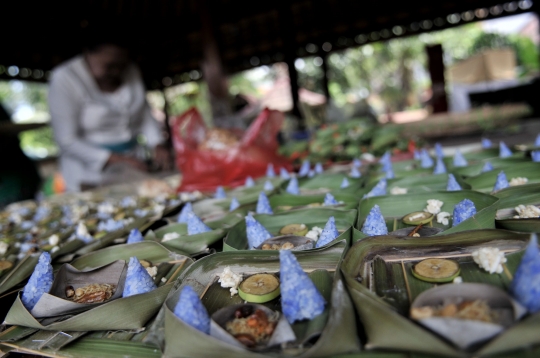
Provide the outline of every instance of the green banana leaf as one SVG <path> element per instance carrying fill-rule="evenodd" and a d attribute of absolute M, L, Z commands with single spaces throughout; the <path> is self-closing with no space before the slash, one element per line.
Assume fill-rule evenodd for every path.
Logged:
<path fill-rule="evenodd" d="M 503 169 L 509 182 L 512 178 L 519 177 L 524 177 L 528 179 L 528 184 L 540 183 L 540 163 L 527 162 L 525 163 L 518 163 Z M 488 193 L 492 192 L 497 176 L 500 172 L 500 170 L 493 170 L 464 180 L 475 190 Z"/>
<path fill-rule="evenodd" d="M 501 170 L 505 170 L 506 168 L 511 167 L 517 164 L 527 163 L 532 160 L 529 158 L 515 158 L 511 157 L 509 158 L 493 158 L 471 164 L 465 167 L 452 167 L 450 170 L 452 173 L 460 175 L 464 177 L 471 177 L 476 176 L 482 174 L 482 170 L 486 162 L 489 162 L 497 173 Z"/>
<path fill-rule="evenodd" d="M 137 243 L 112 246 L 83 256 L 73 261 L 72 266 L 81 270 L 86 270 L 105 265 L 116 260 L 127 260 L 131 257 L 135 257 L 149 261 L 158 267 L 158 273 L 155 279 L 156 284 L 161 287 L 149 293 L 115 300 L 62 321 L 43 326 L 37 320 L 33 318 L 23 305 L 18 296 L 6 319 L 7 324 L 15 324 L 39 329 L 54 330 L 80 331 L 110 329 L 134 329 L 139 328 L 158 311 L 168 292 L 172 287 L 172 282 L 193 262 L 189 257 L 176 254 L 171 252 L 156 242 L 145 241 Z M 138 309 L 133 312 L 132 305 L 137 305 Z"/>
<path fill-rule="evenodd" d="M 500 198 L 499 205 L 499 209 L 496 216 L 496 226 L 503 229 L 524 232 L 540 232 L 540 218 L 517 219 L 513 219 L 514 212 L 514 208 L 519 205 L 540 205 L 540 183 L 538 184 L 529 184 L 511 187 L 501 190 L 493 195 Z"/>
<path fill-rule="evenodd" d="M 5 348 L 15 349 L 20 352 L 32 355 L 41 355 L 51 357 L 69 357 L 94 358 L 99 356 L 101 358 L 115 358 L 120 356 L 124 357 L 141 358 L 158 358 L 162 355 L 157 347 L 150 346 L 139 342 L 127 342 L 109 339 L 102 339 L 82 338 L 59 351 L 54 349 L 48 348 L 38 350 L 22 346 L 20 342 L 8 343 L 2 343 L 2 351 L 5 351 Z M 65 337 L 66 333 L 62 332 L 57 332 L 55 337 Z"/>
<path fill-rule="evenodd" d="M 448 174 L 440 174 L 436 175 L 414 176 L 389 180 L 387 186 L 387 191 L 390 195 L 392 187 L 407 188 L 408 193 L 431 192 L 436 191 L 445 191 L 447 186 Z M 462 189 L 470 189 L 470 185 L 464 182 L 460 176 L 455 176 L 457 182 L 461 185 Z"/>
<path fill-rule="evenodd" d="M 217 229 L 204 233 L 192 235 L 187 235 L 187 225 L 182 223 L 178 223 L 176 224 L 170 224 L 156 230 L 155 232 L 150 229 L 145 236 L 145 240 L 149 240 L 161 242 L 162 245 L 171 250 L 192 255 L 206 250 L 208 246 L 217 242 L 223 238 L 226 234 L 226 230 L 222 229 Z M 161 241 L 166 233 L 178 233 L 181 237 L 164 242 Z"/>
<path fill-rule="evenodd" d="M 121 298 L 115 300 L 74 316 L 65 320 L 60 321 L 44 326 L 30 314 L 30 312 L 23 305 L 19 294 L 7 315 L 5 321 L 6 324 L 17 325 L 45 330 L 60 331 L 78 331 L 111 330 L 137 329 L 143 327 L 148 320 L 157 313 L 173 284 L 167 284 L 156 289 L 148 293 Z M 137 307 L 136 311 L 132 307 Z"/>
<path fill-rule="evenodd" d="M 167 299 L 165 307 L 165 356 L 194 356 L 201 355 L 227 357 L 259 357 L 266 356 L 235 347 L 193 329 L 174 316 L 172 312 L 184 285 L 190 285 L 202 296 L 202 300 L 210 315 L 222 307 L 242 302 L 238 296 L 231 297 L 228 289 L 221 288 L 215 276 L 228 266 L 235 272 L 251 273 L 264 272 L 279 272 L 279 256 L 276 251 L 273 255 L 245 252 L 223 252 L 201 259 L 189 268 L 182 277 L 182 283 L 178 290 Z M 320 357 L 343 353 L 359 351 L 360 347 L 357 335 L 353 308 L 338 271 L 335 276 L 328 274 L 326 270 L 336 270 L 339 264 L 341 253 L 335 255 L 327 252 L 308 256 L 304 253 L 295 253 L 302 266 L 309 274 L 319 290 L 330 304 L 327 308 L 329 318 L 322 320 L 314 319 L 311 323 L 301 322 L 297 325 L 293 323 L 293 328 L 298 336 L 302 332 L 322 332 L 314 345 L 306 344 L 303 349 L 281 352 L 285 354 L 304 357 Z M 280 309 L 279 299 L 264 304 L 273 309 Z"/>
<path fill-rule="evenodd" d="M 130 257 L 136 257 L 140 260 L 144 259 L 155 265 L 170 262 L 181 262 L 185 260 L 184 268 L 187 268 L 193 261 L 186 255 L 181 255 L 170 251 L 159 243 L 151 241 L 145 241 L 136 243 L 116 245 L 87 254 L 76 259 L 70 263 L 74 267 L 80 270 L 84 270 L 105 265 L 116 260 L 124 260 L 129 261 Z"/>
<path fill-rule="evenodd" d="M 269 199 L 270 204 L 275 214 L 290 211 L 290 210 L 307 209 L 309 204 L 320 204 L 321 206 L 317 206 L 309 207 L 309 209 L 334 208 L 340 210 L 345 210 L 356 209 L 358 204 L 359 198 L 354 195 L 339 193 L 331 193 L 338 202 L 342 202 L 344 203 L 336 206 L 322 206 L 324 200 L 325 194 L 311 195 L 303 195 L 299 196 L 286 193 L 271 196 Z"/>
<path fill-rule="evenodd" d="M 489 230 L 466 231 L 427 239 L 413 238 L 405 240 L 389 236 L 381 236 L 365 239 L 355 244 L 348 252 L 341 268 L 350 294 L 368 338 L 365 348 L 419 352 L 435 356 L 450 356 L 461 357 L 469 355 L 460 351 L 435 334 L 415 323 L 407 318 L 410 304 L 416 296 L 435 285 L 416 279 L 410 272 L 411 264 L 428 257 L 450 257 L 460 262 L 461 270 L 460 274 L 464 282 L 479 282 L 492 284 L 506 290 L 511 280 L 504 274 L 490 274 L 480 269 L 473 261 L 470 256 L 473 251 L 480 247 L 493 246 L 508 252 L 506 266 L 510 272 L 514 272 L 519 264 L 523 250 L 531 236 L 502 230 Z M 473 357 L 511 351 L 540 343 L 540 336 L 531 333 L 540 329 L 540 315 L 533 315 L 513 326 L 473 353 Z"/>
<path fill-rule="evenodd" d="M 364 181 L 363 177 L 357 178 L 352 178 L 346 173 L 324 173 L 313 176 L 313 178 L 299 178 L 299 187 L 302 195 L 311 195 L 315 194 L 314 191 L 323 190 L 334 193 L 353 193 L 362 186 Z M 349 182 L 349 187 L 341 189 L 341 185 L 344 178 L 346 178 Z M 286 187 L 286 183 L 285 182 L 282 186 L 283 191 Z"/>
<path fill-rule="evenodd" d="M 137 228 L 142 232 L 152 225 L 154 221 L 150 221 L 145 218 L 141 218 L 133 221 L 133 222 L 122 229 L 106 234 L 102 237 L 76 251 L 75 254 L 80 256 L 86 254 L 90 252 L 95 251 L 108 246 L 112 244 L 115 240 L 122 237 L 127 236 L 132 229 Z"/>
<path fill-rule="evenodd" d="M 468 230 L 494 228 L 495 226 L 495 215 L 498 205 L 498 198 L 490 195 L 468 190 L 462 190 L 460 191 L 436 191 L 432 192 L 411 194 L 373 197 L 360 201 L 358 213 L 358 220 L 355 227 L 360 231 L 367 216 L 374 205 L 379 205 L 386 222 L 387 228 L 389 232 L 409 226 L 402 222 L 402 217 L 410 213 L 418 211 L 423 211 L 427 204 L 427 200 L 432 199 L 440 200 L 444 203 L 441 210 L 452 214 L 455 205 L 465 199 L 471 200 L 475 205 L 477 212 L 473 217 L 466 220 L 454 227 L 451 227 L 451 220 L 447 226 L 438 223 L 435 217 L 432 223 L 432 226 L 441 228 L 445 231 L 438 235 Z"/>
<path fill-rule="evenodd" d="M 350 231 L 347 230 L 354 224 L 357 214 L 357 210 L 340 210 L 324 208 L 312 209 L 297 210 L 285 213 L 272 215 L 255 215 L 254 218 L 260 222 L 272 235 L 278 236 L 280 229 L 289 224 L 304 224 L 310 229 L 315 226 L 323 228 L 330 217 L 334 216 L 337 229 L 341 232 L 337 239 L 332 242 L 335 243 L 345 239 L 348 244 L 350 241 Z M 234 226 L 227 234 L 223 243 L 223 251 L 240 250 L 247 250 L 248 246 L 245 221 L 241 221 Z"/>

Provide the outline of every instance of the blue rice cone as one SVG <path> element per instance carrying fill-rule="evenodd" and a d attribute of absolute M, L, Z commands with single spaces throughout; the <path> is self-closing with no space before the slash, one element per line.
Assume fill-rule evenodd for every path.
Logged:
<path fill-rule="evenodd" d="M 307 175 L 308 178 L 313 178 L 316 174 L 317 173 L 313 170 L 309 170 L 308 174 Z"/>
<path fill-rule="evenodd" d="M 322 164 L 319 162 L 317 163 L 316 164 L 314 170 L 316 174 L 322 174 L 324 171 Z"/>
<path fill-rule="evenodd" d="M 282 167 L 281 169 L 280 167 L 280 178 L 286 180 L 290 179 L 290 175 L 286 169 Z"/>
<path fill-rule="evenodd" d="M 352 166 L 358 168 L 360 168 L 362 165 L 361 161 L 359 159 L 355 158 L 352 163 Z"/>
<path fill-rule="evenodd" d="M 273 164 L 271 163 L 270 162 L 267 166 L 266 176 L 270 178 L 274 178 L 276 175 Z"/>
<path fill-rule="evenodd" d="M 487 149 L 491 148 L 492 147 L 492 143 L 491 140 L 490 140 L 486 138 L 482 138 L 482 148 Z"/>
<path fill-rule="evenodd" d="M 433 167 L 434 163 L 433 159 L 431 158 L 425 149 L 422 149 L 421 154 L 421 167 L 424 168 L 429 168 Z"/>
<path fill-rule="evenodd" d="M 515 273 L 510 289 L 512 294 L 520 304 L 527 308 L 530 313 L 535 313 L 540 311 L 540 253 L 538 247 L 537 236 L 533 233 L 520 263 Z"/>
<path fill-rule="evenodd" d="M 298 185 L 298 181 L 296 177 L 292 177 L 289 182 L 287 186 L 286 191 L 287 192 L 294 195 L 299 195 L 300 193 L 299 187 Z"/>
<path fill-rule="evenodd" d="M 235 210 L 239 207 L 240 207 L 240 204 L 236 198 L 237 197 L 233 197 L 230 204 L 229 211 L 231 212 Z"/>
<path fill-rule="evenodd" d="M 446 172 L 446 167 L 441 157 L 438 157 L 436 161 L 436 164 L 433 173 L 434 175 L 447 173 Z"/>
<path fill-rule="evenodd" d="M 206 225 L 205 225 L 202 221 L 195 213 L 191 212 L 188 215 L 187 227 L 188 235 L 192 235 L 199 234 L 206 232 L 212 231 L 213 230 Z"/>
<path fill-rule="evenodd" d="M 255 183 L 252 177 L 250 176 L 248 176 L 245 181 L 244 187 L 245 186 L 247 188 L 255 186 Z"/>
<path fill-rule="evenodd" d="M 335 219 L 332 215 L 328 220 L 316 244 L 317 248 L 321 247 L 329 243 L 335 239 L 339 236 L 339 232 L 336 227 L 335 223 Z"/>
<path fill-rule="evenodd" d="M 281 299 L 282 311 L 289 324 L 306 319 L 310 320 L 323 313 L 325 305 L 325 300 L 309 277 L 303 270 L 293 253 L 289 250 L 280 250 L 280 277 Z"/>
<path fill-rule="evenodd" d="M 130 244 L 144 241 L 144 239 L 141 232 L 136 228 L 135 228 L 130 231 L 127 241 L 128 244 Z"/>
<path fill-rule="evenodd" d="M 455 178 L 453 174 L 448 174 L 447 188 L 445 189 L 448 191 L 459 191 L 463 189 L 461 187 Z"/>
<path fill-rule="evenodd" d="M 458 225 L 462 222 L 466 220 L 475 215 L 477 211 L 473 202 L 469 199 L 465 199 L 460 202 L 454 206 L 453 217 L 453 221 L 452 228 Z"/>
<path fill-rule="evenodd" d="M 157 288 L 152 278 L 136 257 L 131 257 L 129 261 L 125 282 L 124 286 L 123 297 L 127 297 L 139 294 L 150 292 Z"/>
<path fill-rule="evenodd" d="M 506 176 L 503 170 L 497 176 L 496 182 L 493 189 L 493 192 L 501 190 L 505 188 L 509 187 L 509 184 Z"/>
<path fill-rule="evenodd" d="M 323 206 L 330 206 L 339 204 L 336 200 L 332 194 L 326 192 L 323 204 Z"/>
<path fill-rule="evenodd" d="M 347 188 L 349 186 L 349 182 L 347 178 L 343 178 L 342 182 L 340 186 L 341 189 Z"/>
<path fill-rule="evenodd" d="M 381 196 L 386 195 L 387 182 L 386 178 L 383 178 L 372 189 L 369 193 L 364 196 L 364 198 L 367 198 L 377 196 Z"/>
<path fill-rule="evenodd" d="M 198 294 L 193 289 L 190 285 L 185 285 L 180 294 L 179 300 L 174 309 L 174 314 L 185 323 L 194 328 L 208 335 L 210 334 L 210 328 L 211 322 L 209 314 L 199 298 Z"/>
<path fill-rule="evenodd" d="M 512 156 L 513 153 L 512 152 L 503 141 L 500 141 L 499 154 L 500 157 L 502 158 L 506 158 Z"/>
<path fill-rule="evenodd" d="M 441 159 L 444 158 L 444 154 L 442 149 L 442 145 L 441 144 L 437 142 L 435 145 L 435 149 L 436 157 Z"/>
<path fill-rule="evenodd" d="M 416 149 L 414 149 L 413 156 L 414 160 L 421 160 L 421 155 L 420 151 L 419 151 Z"/>
<path fill-rule="evenodd" d="M 391 155 L 389 151 L 386 151 L 383 156 L 379 159 L 379 163 L 384 166 L 385 165 L 391 162 Z"/>
<path fill-rule="evenodd" d="M 453 165 L 456 167 L 465 167 L 469 164 L 468 163 L 467 161 L 459 150 L 456 150 L 456 151 L 453 158 Z"/>
<path fill-rule="evenodd" d="M 193 211 L 191 202 L 189 202 L 185 204 L 180 213 L 177 220 L 178 223 L 187 223 L 188 219 L 188 214 Z"/>
<path fill-rule="evenodd" d="M 494 169 L 491 163 L 490 162 L 486 162 L 483 167 L 481 171 L 482 173 L 490 171 Z"/>
<path fill-rule="evenodd" d="M 304 160 L 298 174 L 299 177 L 304 177 L 308 175 L 310 170 L 310 161 L 308 160 Z"/>
<path fill-rule="evenodd" d="M 359 178 L 361 177 L 361 173 L 360 172 L 356 167 L 352 167 L 349 175 L 352 178 Z"/>
<path fill-rule="evenodd" d="M 385 178 L 388 179 L 394 179 L 395 177 L 395 176 L 394 172 L 392 168 L 389 168 L 389 169 L 385 171 Z"/>
<path fill-rule="evenodd" d="M 272 183 L 270 183 L 272 182 L 268 180 L 266 181 L 265 181 L 264 185 L 263 190 L 267 191 L 271 191 L 274 190 L 274 187 Z"/>
<path fill-rule="evenodd" d="M 246 227 L 246 234 L 249 246 L 249 249 L 254 249 L 262 244 L 266 240 L 272 237 L 272 236 L 265 227 L 261 224 L 254 218 L 250 215 L 245 217 Z"/>
<path fill-rule="evenodd" d="M 535 147 L 540 147 L 540 134 L 538 134 L 535 140 Z"/>
<path fill-rule="evenodd" d="M 264 192 L 260 192 L 258 199 L 258 201 L 256 207 L 256 213 L 259 214 L 273 214 L 273 211 L 271 207 L 268 199 Z"/>
<path fill-rule="evenodd" d="M 533 162 L 540 162 L 540 151 L 533 151 L 532 150 L 531 155 Z"/>
<path fill-rule="evenodd" d="M 226 198 L 226 194 L 222 186 L 218 186 L 215 193 L 214 198 L 219 199 L 224 199 Z"/>
<path fill-rule="evenodd" d="M 379 206 L 375 205 L 370 211 L 362 227 L 361 231 L 365 234 L 369 236 L 385 235 L 389 233 L 383 216 Z"/>
<path fill-rule="evenodd" d="M 53 273 L 53 269 L 51 263 L 51 258 L 49 252 L 43 252 L 40 256 L 37 264 L 28 282 L 24 288 L 21 296 L 21 300 L 23 304 L 28 310 L 32 310 L 44 293 L 48 293 L 51 289 L 54 278 Z"/>

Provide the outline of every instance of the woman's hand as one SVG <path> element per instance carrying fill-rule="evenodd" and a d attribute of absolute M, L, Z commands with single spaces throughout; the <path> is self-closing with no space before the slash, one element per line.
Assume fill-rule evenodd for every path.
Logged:
<path fill-rule="evenodd" d="M 125 163 L 136 169 L 147 173 L 148 169 L 147 165 L 143 162 L 136 159 L 132 157 L 119 154 L 115 153 L 111 153 L 108 160 L 105 165 L 104 168 L 116 163 Z"/>

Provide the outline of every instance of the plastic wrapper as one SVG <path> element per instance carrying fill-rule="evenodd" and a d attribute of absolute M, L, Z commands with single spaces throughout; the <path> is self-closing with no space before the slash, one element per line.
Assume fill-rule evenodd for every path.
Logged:
<path fill-rule="evenodd" d="M 209 128 L 205 125 L 201 114 L 194 108 L 173 119 L 172 124 L 173 142 L 176 154 L 176 163 L 183 176 L 181 184 L 177 191 L 213 191 L 220 185 L 235 187 L 244 184 L 246 177 L 258 178 L 265 175 L 269 163 L 273 164 L 274 168 L 284 168 L 291 170 L 291 166 L 287 159 L 277 154 L 278 145 L 277 136 L 284 118 L 281 112 L 266 109 L 256 118 L 252 124 L 240 137 L 238 141 L 222 149 L 212 148 L 203 145 Z"/>

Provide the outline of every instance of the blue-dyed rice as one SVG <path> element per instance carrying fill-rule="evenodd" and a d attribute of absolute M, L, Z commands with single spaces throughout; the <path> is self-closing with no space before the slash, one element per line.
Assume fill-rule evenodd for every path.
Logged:
<path fill-rule="evenodd" d="M 148 273 L 145 268 L 141 265 L 137 257 L 131 257 L 129 261 L 128 266 L 124 287 L 123 293 L 123 297 L 127 297 L 139 294 L 150 292 L 157 288 L 152 278 Z"/>
<path fill-rule="evenodd" d="M 461 186 L 459 184 L 456 180 L 453 174 L 448 174 L 447 188 L 445 189 L 448 191 L 457 191 L 462 190 Z"/>
<path fill-rule="evenodd" d="M 32 310 L 44 293 L 48 293 L 51 289 L 54 278 L 53 273 L 53 269 L 51 263 L 51 258 L 49 253 L 43 252 L 40 256 L 37 264 L 28 282 L 24 288 L 21 297 L 21 301 L 28 310 Z"/>
<path fill-rule="evenodd" d="M 254 218 L 250 215 L 245 217 L 246 229 L 246 234 L 248 242 L 249 249 L 254 249 L 262 244 L 266 240 L 272 237 L 269 231 L 260 223 Z"/>
<path fill-rule="evenodd" d="M 297 321 L 310 320 L 318 316 L 324 312 L 325 300 L 309 277 L 303 270 L 294 255 L 290 250 L 280 250 L 280 275 L 281 301 L 282 311 L 287 321 L 291 324 Z"/>
<path fill-rule="evenodd" d="M 256 207 L 256 213 L 259 214 L 273 214 L 273 211 L 268 199 L 264 192 L 260 192 L 258 199 L 258 201 Z"/>
<path fill-rule="evenodd" d="M 178 301 L 174 309 L 174 314 L 185 323 L 205 334 L 210 334 L 210 327 L 211 323 L 210 318 L 206 309 L 199 298 L 198 294 L 193 289 L 190 285 L 186 285 L 182 290 Z"/>
<path fill-rule="evenodd" d="M 363 233 L 369 236 L 385 235 L 389 233 L 383 216 L 379 206 L 375 205 L 370 211 L 366 218 L 361 230 Z"/>
<path fill-rule="evenodd" d="M 207 232 L 212 231 L 212 229 L 203 223 L 201 219 L 194 213 L 190 212 L 188 215 L 187 227 L 188 235 L 192 235 L 199 234 Z"/>
<path fill-rule="evenodd" d="M 328 220 L 316 244 L 317 249 L 318 248 L 323 246 L 326 245 L 334 240 L 339 236 L 339 232 L 336 227 L 335 223 L 335 219 L 332 215 Z"/>
<path fill-rule="evenodd" d="M 477 212 L 474 204 L 470 199 L 465 199 L 460 202 L 454 206 L 453 217 L 453 222 L 452 226 L 454 227 L 458 225 L 462 222 L 474 216 Z"/>

